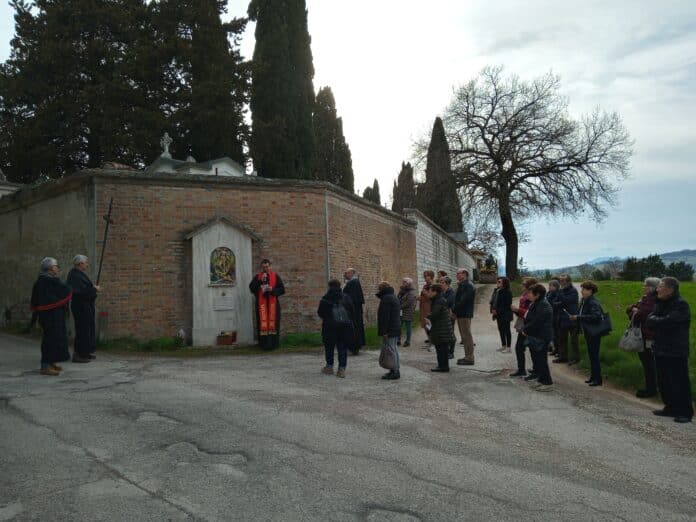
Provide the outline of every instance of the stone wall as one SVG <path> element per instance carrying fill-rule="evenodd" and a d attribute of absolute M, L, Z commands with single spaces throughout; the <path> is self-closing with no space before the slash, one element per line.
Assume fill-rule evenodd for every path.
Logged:
<path fill-rule="evenodd" d="M 461 244 L 454 240 L 442 229 L 434 223 L 421 212 L 415 209 L 404 209 L 404 215 L 417 223 L 416 244 L 417 274 L 418 288 L 422 287 L 424 280 L 422 274 L 424 270 L 445 270 L 454 282 L 457 268 L 467 268 L 473 278 L 473 270 L 476 266 L 476 262 L 469 252 Z"/>
<path fill-rule="evenodd" d="M 93 199 L 93 187 L 90 182 L 70 185 L 68 181 L 58 190 L 50 186 L 39 198 L 28 188 L 0 199 L 0 312 L 10 311 L 11 321 L 27 319 L 31 314 L 29 307 L 32 286 L 36 280 L 41 260 L 48 256 L 56 258 L 60 265 L 64 279 L 72 266 L 72 260 L 77 253 L 89 256 L 91 262 L 90 273 L 96 275 L 97 263 L 95 257 L 95 217 Z"/>

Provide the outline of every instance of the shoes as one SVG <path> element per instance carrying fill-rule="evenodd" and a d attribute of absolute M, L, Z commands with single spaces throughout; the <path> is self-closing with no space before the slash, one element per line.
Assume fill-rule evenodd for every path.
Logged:
<path fill-rule="evenodd" d="M 403 347 L 408 347 L 410 346 L 410 342 L 406 341 L 403 345 Z"/>
<path fill-rule="evenodd" d="M 525 377 L 524 378 L 525 381 L 530 381 L 538 379 L 538 375 L 532 372 Z"/>
<path fill-rule="evenodd" d="M 474 361 L 464 358 L 457 360 L 457 365 L 474 365 L 475 363 Z"/>
<path fill-rule="evenodd" d="M 567 363 L 568 361 L 567 359 L 561 358 L 557 358 L 552 360 L 553 363 Z"/>
<path fill-rule="evenodd" d="M 450 371 L 449 368 L 445 368 L 437 367 L 431 369 L 431 372 L 438 372 L 445 373 Z"/>
<path fill-rule="evenodd" d="M 535 387 L 535 391 L 542 392 L 548 392 L 553 391 L 553 384 L 548 384 L 548 385 L 539 383 L 541 384 L 540 385 Z"/>
<path fill-rule="evenodd" d="M 425 342 L 425 344 L 430 344 L 430 343 L 429 339 L 427 339 L 423 342 Z"/>
<path fill-rule="evenodd" d="M 47 367 L 45 368 L 41 368 L 39 373 L 42 375 L 52 376 L 56 376 L 60 375 L 60 371 L 52 367 Z"/>
<path fill-rule="evenodd" d="M 568 361 L 568 365 L 571 366 L 576 364 L 580 362 L 580 360 L 578 359 L 573 359 Z"/>
<path fill-rule="evenodd" d="M 510 374 L 509 377 L 523 377 L 527 375 L 526 371 L 524 370 L 519 370 L 514 373 Z"/>
<path fill-rule="evenodd" d="M 511 347 L 507 346 L 503 352 L 506 353 L 511 353 Z"/>
<path fill-rule="evenodd" d="M 401 377 L 399 371 L 392 371 L 383 376 L 382 375 L 382 379 L 389 380 L 397 380 Z"/>
<path fill-rule="evenodd" d="M 639 398 L 646 398 L 653 397 L 657 395 L 657 393 L 658 392 L 645 389 L 641 389 L 636 392 L 636 396 Z"/>
<path fill-rule="evenodd" d="M 359 350 L 350 350 L 349 353 L 354 356 L 358 356 L 360 354 Z"/>
<path fill-rule="evenodd" d="M 345 369 L 339 368 L 336 373 L 336 377 L 341 378 L 345 378 Z"/>
<path fill-rule="evenodd" d="M 89 355 L 88 353 L 88 357 L 93 360 L 96 359 L 96 355 L 94 353 L 90 353 Z"/>
<path fill-rule="evenodd" d="M 664 408 L 660 410 L 654 410 L 653 413 L 654 415 L 664 417 L 675 417 L 670 411 L 665 408 Z"/>
<path fill-rule="evenodd" d="M 324 374 L 329 375 L 333 375 L 334 373 L 333 368 L 331 367 L 323 367 L 321 371 Z"/>
<path fill-rule="evenodd" d="M 590 384 L 590 383 L 594 381 L 592 380 L 594 379 L 590 378 L 584 381 L 586 384 Z"/>
<path fill-rule="evenodd" d="M 681 423 L 688 423 L 692 422 L 692 418 L 690 417 L 682 416 L 678 416 L 674 418 L 674 422 Z"/>
<path fill-rule="evenodd" d="M 602 386 L 602 382 L 600 381 L 591 381 L 591 382 L 587 384 L 591 387 Z"/>
<path fill-rule="evenodd" d="M 91 359 L 87 356 L 83 356 L 79 354 L 75 353 L 72 357 L 72 362 L 75 363 L 87 363 L 91 362 Z"/>
<path fill-rule="evenodd" d="M 62 369 L 63 368 L 59 365 L 55 364 L 52 364 L 49 366 L 56 370 L 60 372 Z"/>
<path fill-rule="evenodd" d="M 496 349 L 496 351 L 501 352 L 505 352 L 506 348 L 505 346 L 500 347 L 502 348 Z"/>

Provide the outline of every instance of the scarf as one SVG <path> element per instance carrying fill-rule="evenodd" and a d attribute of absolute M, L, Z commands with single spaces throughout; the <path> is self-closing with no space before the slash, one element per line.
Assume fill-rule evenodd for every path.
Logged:
<path fill-rule="evenodd" d="M 273 292 L 265 293 L 261 285 L 257 292 L 257 297 L 259 316 L 259 335 L 277 335 L 277 306 L 278 304 L 277 297 L 271 293 Z M 257 279 L 263 283 L 264 275 L 268 276 L 267 284 L 273 289 L 276 284 L 276 276 L 275 272 L 269 270 L 268 274 L 262 273 L 257 274 Z"/>

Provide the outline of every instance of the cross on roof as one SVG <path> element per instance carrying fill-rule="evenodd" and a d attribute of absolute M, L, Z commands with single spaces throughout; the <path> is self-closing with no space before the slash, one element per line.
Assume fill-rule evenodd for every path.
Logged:
<path fill-rule="evenodd" d="M 160 142 L 160 144 L 163 148 L 164 149 L 161 155 L 161 156 L 169 158 L 171 158 L 171 154 L 169 150 L 169 146 L 173 143 L 173 139 L 171 138 L 167 132 L 165 132 Z"/>

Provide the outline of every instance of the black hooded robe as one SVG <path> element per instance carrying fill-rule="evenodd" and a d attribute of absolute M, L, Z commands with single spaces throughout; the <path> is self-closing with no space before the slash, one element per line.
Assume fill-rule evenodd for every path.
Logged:
<path fill-rule="evenodd" d="M 355 312 L 354 316 L 355 322 L 355 326 L 353 330 L 353 339 L 348 349 L 353 353 L 358 353 L 361 347 L 365 346 L 366 342 L 365 337 L 365 329 L 363 315 L 363 306 L 365 302 L 363 291 L 360 282 L 356 277 L 347 281 L 343 289 L 343 293 L 347 295 L 351 298 Z"/>
<path fill-rule="evenodd" d="M 32 290 L 31 303 L 32 310 L 38 314 L 38 321 L 43 331 L 41 347 L 41 362 L 42 366 L 70 360 L 67 331 L 65 320 L 65 312 L 72 295 L 70 288 L 59 279 L 46 273 L 41 273 Z"/>
<path fill-rule="evenodd" d="M 96 352 L 95 302 L 97 295 L 97 290 L 85 272 L 75 268 L 73 268 L 68 275 L 67 284 L 72 290 L 71 310 L 74 318 L 75 328 L 74 350 L 79 356 L 86 357 Z"/>

